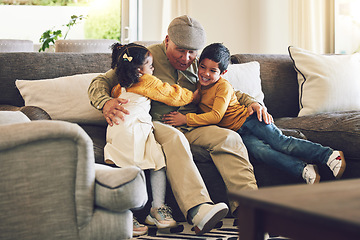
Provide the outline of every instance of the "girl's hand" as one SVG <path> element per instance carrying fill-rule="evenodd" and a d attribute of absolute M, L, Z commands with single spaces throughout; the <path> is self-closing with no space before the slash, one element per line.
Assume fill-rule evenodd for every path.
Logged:
<path fill-rule="evenodd" d="M 164 115 L 162 121 L 163 119 L 164 123 L 174 126 L 177 126 L 186 125 L 186 116 L 178 112 L 172 112 L 168 114 L 166 114 Z"/>

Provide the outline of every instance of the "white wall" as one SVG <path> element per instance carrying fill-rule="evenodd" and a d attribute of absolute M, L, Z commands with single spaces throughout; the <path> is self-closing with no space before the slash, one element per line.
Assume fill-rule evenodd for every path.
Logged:
<path fill-rule="evenodd" d="M 207 33 L 207 43 L 222 42 L 230 49 L 231 53 L 262 53 L 287 54 L 287 48 L 289 44 L 289 5 L 288 0 L 225 0 L 221 1 L 217 0 L 188 0 L 188 14 L 201 22 Z M 144 7 L 143 14 L 143 40 L 162 40 L 166 36 L 161 36 L 161 5 L 164 0 L 143 0 Z"/>
<path fill-rule="evenodd" d="M 143 40 L 154 41 L 162 40 L 166 36 L 162 36 L 161 32 L 162 22 L 162 17 L 161 19 L 162 13 L 162 1 L 164 0 L 143 0 L 142 21 L 142 39 L 139 40 Z"/>

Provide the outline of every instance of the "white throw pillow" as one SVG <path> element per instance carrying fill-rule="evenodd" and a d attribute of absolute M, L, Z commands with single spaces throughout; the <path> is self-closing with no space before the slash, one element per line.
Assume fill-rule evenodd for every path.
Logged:
<path fill-rule="evenodd" d="M 228 70 L 224 75 L 224 79 L 228 80 L 235 90 L 239 90 L 255 98 L 257 101 L 265 106 L 263 102 L 264 98 L 264 95 L 262 91 L 261 85 L 260 70 L 260 64 L 256 61 L 240 64 L 233 64 L 229 65 Z"/>
<path fill-rule="evenodd" d="M 301 116 L 318 113 L 353 110 L 360 110 L 360 53 L 356 53 L 351 55 L 324 55 L 318 54 L 296 47 L 289 47 L 290 56 L 294 62 L 294 66 L 298 74 L 300 111 L 298 115 Z"/>
<path fill-rule="evenodd" d="M 25 114 L 20 111 L 0 111 L 0 125 L 14 124 L 19 123 L 29 122 L 31 121 Z"/>
<path fill-rule="evenodd" d="M 105 125 L 106 121 L 101 112 L 93 107 L 91 106 L 87 91 L 91 80 L 101 73 L 89 73 L 87 74 L 81 74 L 51 79 L 35 80 L 16 80 L 16 85 L 20 92 L 25 102 L 25 106 L 37 106 L 43 109 L 55 120 L 62 120 L 77 123 L 88 123 Z"/>

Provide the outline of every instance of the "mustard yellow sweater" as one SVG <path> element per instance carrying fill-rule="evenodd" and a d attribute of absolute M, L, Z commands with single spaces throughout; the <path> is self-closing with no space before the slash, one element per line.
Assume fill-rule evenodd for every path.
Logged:
<path fill-rule="evenodd" d="M 186 105 L 192 102 L 193 98 L 193 92 L 185 88 L 183 88 L 176 84 L 171 85 L 165 82 L 163 82 L 159 79 L 152 75 L 146 74 L 139 78 L 139 82 L 135 83 L 130 87 L 126 89 L 128 93 L 129 92 L 136 93 L 149 98 L 152 100 L 159 101 L 171 106 L 181 106 Z M 120 96 L 121 92 L 121 87 L 118 83 L 112 90 L 111 95 L 115 98 Z"/>
<path fill-rule="evenodd" d="M 199 108 L 203 112 L 199 114 L 194 113 L 190 113 L 186 114 L 187 121 L 187 125 L 193 127 L 213 124 L 230 129 L 236 131 L 242 126 L 249 114 L 246 106 L 240 104 L 238 101 L 232 86 L 229 82 L 222 78 L 220 78 L 216 83 L 210 86 L 206 87 L 201 86 L 200 88 L 201 100 L 199 104 Z"/>

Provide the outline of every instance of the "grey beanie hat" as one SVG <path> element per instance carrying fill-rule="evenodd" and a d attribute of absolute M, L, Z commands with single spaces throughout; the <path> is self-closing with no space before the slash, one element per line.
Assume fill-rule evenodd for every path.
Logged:
<path fill-rule="evenodd" d="M 171 41 L 174 42 L 177 47 L 189 50 L 198 50 L 204 47 L 206 40 L 206 36 L 205 31 L 201 24 L 196 20 L 186 15 L 184 15 L 171 20 L 173 21 L 169 24 L 168 31 L 168 35 Z"/>

